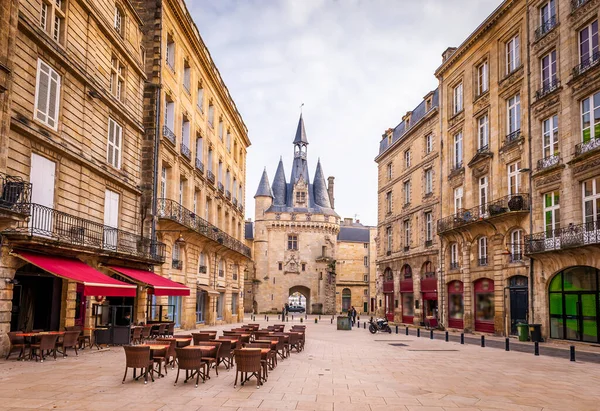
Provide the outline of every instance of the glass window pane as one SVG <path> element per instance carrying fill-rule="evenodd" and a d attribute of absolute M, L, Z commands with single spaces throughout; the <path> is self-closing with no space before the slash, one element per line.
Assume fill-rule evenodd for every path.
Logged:
<path fill-rule="evenodd" d="M 562 315 L 563 313 L 562 293 L 551 293 L 549 294 L 550 300 L 550 315 Z"/>
<path fill-rule="evenodd" d="M 552 279 L 549 287 L 549 291 L 562 291 L 562 273 L 559 273 Z"/>

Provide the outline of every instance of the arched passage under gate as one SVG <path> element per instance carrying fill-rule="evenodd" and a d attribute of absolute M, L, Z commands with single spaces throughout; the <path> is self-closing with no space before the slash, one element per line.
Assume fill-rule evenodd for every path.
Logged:
<path fill-rule="evenodd" d="M 305 301 L 306 301 L 306 305 L 305 309 L 307 314 L 311 314 L 312 312 L 311 300 L 310 295 L 310 288 L 303 286 L 294 286 L 289 289 L 289 296 L 291 296 L 297 293 L 304 297 Z"/>

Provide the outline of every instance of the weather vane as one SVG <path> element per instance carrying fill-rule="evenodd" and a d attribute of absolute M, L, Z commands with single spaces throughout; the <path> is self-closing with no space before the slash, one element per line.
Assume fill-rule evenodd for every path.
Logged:
<path fill-rule="evenodd" d="M 304 103 L 301 103 L 300 107 L 301 113 L 302 115 L 302 111 L 304 104 Z"/>

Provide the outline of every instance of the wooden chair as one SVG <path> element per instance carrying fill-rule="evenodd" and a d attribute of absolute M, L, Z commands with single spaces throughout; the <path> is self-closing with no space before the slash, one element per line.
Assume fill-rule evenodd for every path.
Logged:
<path fill-rule="evenodd" d="M 157 342 L 165 345 L 169 345 L 169 348 L 167 350 L 165 360 L 165 369 L 170 363 L 173 370 L 176 360 L 176 352 L 175 348 L 177 348 L 177 342 L 172 338 L 157 338 Z"/>
<path fill-rule="evenodd" d="M 208 364 L 208 370 L 206 374 L 206 378 L 210 379 L 210 369 L 214 364 L 216 376 L 219 376 L 217 367 L 221 342 L 213 341 L 204 341 L 199 343 L 195 345 L 202 346 L 209 346 L 216 347 L 216 350 L 213 355 L 208 356 L 203 354 L 202 360 Z"/>
<path fill-rule="evenodd" d="M 241 374 L 240 382 L 242 386 L 252 377 L 257 378 L 257 390 L 262 385 L 261 368 L 262 370 L 261 357 L 261 353 L 260 349 L 238 349 L 234 351 L 234 355 L 236 366 L 236 375 L 234 385 L 236 388 L 238 379 L 238 375 Z"/>
<path fill-rule="evenodd" d="M 158 329 L 156 329 L 152 330 L 151 335 L 152 338 L 155 338 L 164 336 L 166 332 L 168 324 L 167 324 L 164 323 L 159 325 Z"/>
<path fill-rule="evenodd" d="M 174 336 L 174 332 L 175 324 L 174 322 L 170 323 L 169 323 L 166 331 L 165 336 L 168 336 L 173 337 Z"/>
<path fill-rule="evenodd" d="M 206 333 L 192 333 L 192 337 L 194 342 L 194 345 L 196 345 L 201 341 L 210 341 L 210 334 Z"/>
<path fill-rule="evenodd" d="M 66 328 L 65 326 L 65 331 L 79 331 L 81 332 L 78 338 L 78 343 L 79 349 L 84 349 L 87 343 L 88 347 L 91 347 L 91 335 L 85 335 L 84 332 L 83 328 L 80 326 L 67 326 Z"/>
<path fill-rule="evenodd" d="M 10 343 L 10 347 L 7 354 L 5 359 L 7 360 L 11 354 L 15 349 L 19 349 L 19 355 L 17 359 L 21 359 L 24 356 L 26 347 L 24 337 L 18 337 L 16 334 L 22 333 L 17 331 L 15 332 L 8 332 L 8 335 Z"/>
<path fill-rule="evenodd" d="M 294 332 L 289 334 L 289 342 L 288 346 L 290 351 L 294 348 L 298 354 L 301 350 L 300 335 Z"/>
<path fill-rule="evenodd" d="M 133 378 L 136 380 L 144 376 L 144 384 L 147 384 L 148 380 L 148 374 L 153 366 L 153 362 L 150 357 L 150 348 L 147 346 L 124 346 L 124 348 L 126 359 L 126 367 L 124 377 L 121 383 L 124 383 L 127 375 L 128 368 L 133 368 Z M 136 377 L 136 373 L 137 369 L 140 369 L 140 376 Z M 154 379 L 152 373 L 150 373 L 153 383 Z"/>
<path fill-rule="evenodd" d="M 274 337 L 280 338 L 278 337 L 283 337 L 283 341 L 284 355 L 285 357 L 289 357 L 290 353 L 290 338 L 288 333 L 275 333 L 271 335 Z"/>
<path fill-rule="evenodd" d="M 273 340 L 277 339 L 278 341 L 276 351 L 279 355 L 282 360 L 286 358 L 287 358 L 285 344 L 285 337 L 280 335 L 271 335 L 267 338 L 269 338 Z"/>
<path fill-rule="evenodd" d="M 133 329 L 132 334 L 132 344 L 141 344 L 142 342 L 142 334 L 143 328 L 139 327 L 137 327 Z"/>
<path fill-rule="evenodd" d="M 178 369 L 176 379 L 174 385 L 176 385 L 179 377 L 179 373 L 182 369 L 186 371 L 186 378 L 183 383 L 185 383 L 195 376 L 196 378 L 196 389 L 198 386 L 199 378 L 202 377 L 204 383 L 207 375 L 207 363 L 203 361 L 201 351 L 193 349 L 176 348 L 176 353 L 178 365 Z"/>
<path fill-rule="evenodd" d="M 268 378 L 268 369 L 271 368 L 272 370 L 273 358 L 274 355 L 272 351 L 271 350 L 263 359 L 262 352 L 261 355 L 261 364 L 263 371 L 263 379 L 265 382 Z M 251 348 L 268 349 L 270 350 L 270 343 L 251 343 L 245 348 Z"/>
<path fill-rule="evenodd" d="M 220 341 L 219 355 L 218 355 L 216 367 L 218 367 L 221 363 L 225 364 L 227 370 L 230 370 L 233 364 L 233 351 L 231 341 L 224 340 Z"/>
<path fill-rule="evenodd" d="M 154 365 L 158 365 L 158 369 L 157 371 L 159 378 L 162 377 L 163 363 L 164 367 L 165 375 L 168 374 L 167 369 L 167 361 L 168 351 L 170 347 L 166 347 L 168 348 L 153 350 L 152 353 L 152 362 L 153 364 L 152 373 L 155 372 Z M 146 343 L 149 345 L 171 345 L 169 344 L 165 344 L 157 340 Z"/>
<path fill-rule="evenodd" d="M 58 338 L 58 334 L 46 334 L 40 336 L 38 342 L 30 344 L 30 358 L 36 356 L 36 363 L 39 357 L 42 363 L 45 359 L 45 355 L 53 354 L 55 361 L 56 359 L 56 345 Z"/>
<path fill-rule="evenodd" d="M 59 347 L 62 350 L 60 351 L 63 355 L 63 359 L 67 357 L 66 349 L 71 348 L 75 350 L 76 356 L 78 356 L 77 345 L 78 347 L 78 342 L 81 331 L 66 331 L 63 337 L 62 341 L 59 341 L 56 346 L 58 351 Z"/>
<path fill-rule="evenodd" d="M 151 338 L 152 325 L 144 325 L 142 330 L 141 339 L 142 342 L 147 340 Z"/>

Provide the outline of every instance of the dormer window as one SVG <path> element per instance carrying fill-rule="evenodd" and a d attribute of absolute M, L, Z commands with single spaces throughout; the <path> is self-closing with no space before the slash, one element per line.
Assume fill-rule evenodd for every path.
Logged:
<path fill-rule="evenodd" d="M 302 191 L 298 192 L 296 192 L 296 202 L 300 204 L 304 204 L 306 201 L 306 192 Z"/>

